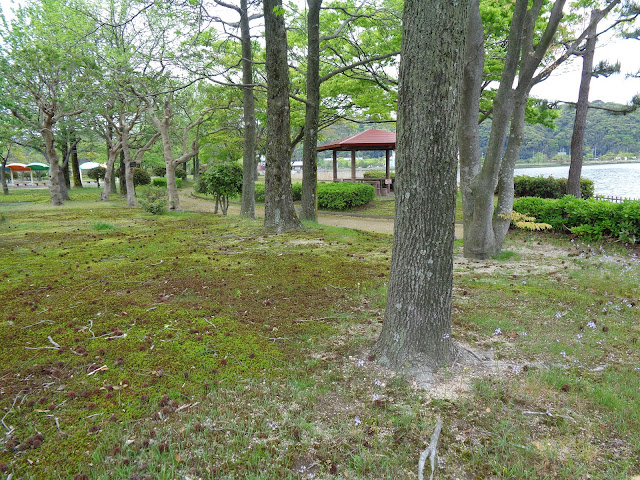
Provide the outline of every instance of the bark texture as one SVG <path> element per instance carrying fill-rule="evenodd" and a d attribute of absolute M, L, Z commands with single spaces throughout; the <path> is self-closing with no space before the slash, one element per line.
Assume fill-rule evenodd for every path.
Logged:
<path fill-rule="evenodd" d="M 255 105 L 253 82 L 253 70 L 252 47 L 250 32 L 249 16 L 247 0 L 240 0 L 240 27 L 242 50 L 243 94 L 244 135 L 243 140 L 243 176 L 241 210 L 241 215 L 251 219 L 255 219 L 255 197 L 256 159 L 255 153 L 256 147 L 256 128 Z"/>
<path fill-rule="evenodd" d="M 292 196 L 290 156 L 291 158 L 290 136 L 289 77 L 287 58 L 287 41 L 284 17 L 281 0 L 264 0 L 266 55 L 267 91 L 267 127 L 265 187 L 265 228 L 280 233 L 303 227 L 295 213 Z"/>
<path fill-rule="evenodd" d="M 434 368 L 445 365 L 452 359 L 454 345 L 450 337 L 453 270 L 454 215 L 456 194 L 457 134 L 460 114 L 459 103 L 469 1 L 453 3 L 446 0 L 439 0 L 427 3 L 419 0 L 406 0 L 404 9 L 397 134 L 396 209 L 391 270 L 383 329 L 375 347 L 376 356 L 382 364 L 394 368 L 418 365 L 425 365 Z"/>
<path fill-rule="evenodd" d="M 591 21 L 588 28 L 587 37 L 582 57 L 583 62 L 582 66 L 581 79 L 571 142 L 571 155 L 570 166 L 568 175 L 567 194 L 575 196 L 577 198 L 581 198 L 580 182 L 583 160 L 583 154 L 584 140 L 589 102 L 589 94 L 592 75 L 597 33 L 597 23 L 594 19 L 601 13 L 596 10 L 591 13 Z"/>
<path fill-rule="evenodd" d="M 307 92 L 305 118 L 305 126 L 303 144 L 303 177 L 301 219 L 317 221 L 317 146 L 319 122 L 320 87 L 319 62 L 320 55 L 319 50 L 320 39 L 319 28 L 319 18 L 322 0 L 307 0 L 308 7 L 307 26 L 308 45 L 307 60 L 307 77 L 306 88 Z"/>
<path fill-rule="evenodd" d="M 526 102 L 534 82 L 533 77 L 552 41 L 563 15 L 564 0 L 556 0 L 547 17 L 547 25 L 541 36 L 534 45 L 535 25 L 541 14 L 544 0 L 516 0 L 513 17 L 510 28 L 505 64 L 493 106 L 492 126 L 484 161 L 478 157 L 477 145 L 460 145 L 460 153 L 466 157 L 461 162 L 461 185 L 463 189 L 464 231 L 464 254 L 466 258 L 487 259 L 500 251 L 510 222 L 505 216 L 510 216 L 513 203 L 513 170 L 521 148 Z M 480 95 L 480 90 L 475 90 L 477 77 L 481 72 L 477 65 L 473 68 L 465 68 L 464 96 L 467 100 L 465 106 L 475 108 L 477 104 L 468 98 Z M 469 37 L 467 61 L 473 58 L 471 53 L 479 48 L 477 34 Z M 462 142 L 477 142 L 477 136 L 461 136 Z M 470 17 L 472 22 L 479 22 L 475 11 L 478 7 L 474 4 L 474 12 Z M 480 111 L 466 112 L 466 116 L 478 118 Z M 494 208 L 494 193 L 498 187 L 498 205 Z M 505 143 L 509 130 L 509 140 L 505 150 Z M 513 88 L 517 75 L 517 87 Z M 470 25 L 469 30 L 478 27 Z"/>

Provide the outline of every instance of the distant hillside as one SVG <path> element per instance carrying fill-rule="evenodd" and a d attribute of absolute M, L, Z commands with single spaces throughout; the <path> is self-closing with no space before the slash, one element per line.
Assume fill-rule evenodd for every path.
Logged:
<path fill-rule="evenodd" d="M 625 115 L 614 115 L 602 110 L 590 109 L 588 115 L 584 151 L 586 159 L 593 158 L 593 153 L 599 159 L 612 159 L 621 154 L 628 156 L 640 156 L 640 111 Z M 575 107 L 563 104 L 559 109 L 561 116 L 555 121 L 556 129 L 551 129 L 538 125 L 526 125 L 523 144 L 520 157 L 523 162 L 569 161 L 565 156 L 564 160 L 559 153 L 570 154 L 570 144 L 575 113 Z M 491 123 L 486 120 L 480 127 L 481 135 L 481 148 L 486 149 Z M 593 105 L 622 108 L 621 105 L 611 104 L 595 101 Z"/>

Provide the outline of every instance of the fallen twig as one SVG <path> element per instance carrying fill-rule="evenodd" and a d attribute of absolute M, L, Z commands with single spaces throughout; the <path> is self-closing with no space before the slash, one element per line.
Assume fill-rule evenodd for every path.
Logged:
<path fill-rule="evenodd" d="M 432 480 L 434 475 L 436 458 L 437 452 L 437 444 L 443 424 L 442 420 L 439 416 L 436 421 L 435 429 L 430 441 L 428 448 L 423 451 L 420 457 L 419 462 L 418 480 L 424 480 L 423 472 L 425 464 L 427 457 L 430 457 L 431 471 L 430 480 Z"/>
<path fill-rule="evenodd" d="M 33 324 L 28 325 L 23 327 L 21 327 L 21 329 L 25 329 L 30 327 L 35 326 L 42 323 L 50 323 L 52 324 L 56 322 L 49 320 L 43 320 L 38 322 L 37 322 Z"/>
<path fill-rule="evenodd" d="M 0 421 L 7 431 L 9 432 L 13 431 L 13 429 L 6 425 L 4 421 L 5 419 L 13 409 L 16 403 L 18 398 L 22 392 L 21 390 L 16 396 L 13 401 L 12 405 L 2 418 Z"/>
<path fill-rule="evenodd" d="M 194 403 L 182 405 L 176 409 L 176 412 L 189 408 L 197 406 L 200 402 L 194 402 Z"/>
<path fill-rule="evenodd" d="M 548 409 L 546 412 L 524 411 L 523 410 L 522 414 L 527 415 L 537 415 L 553 417 L 557 417 L 567 419 L 572 421 L 575 422 L 575 420 L 573 417 L 566 415 L 556 414 L 552 414 Z"/>
<path fill-rule="evenodd" d="M 163 260 L 159 260 L 161 261 L 157 263 L 151 263 L 150 266 L 155 266 L 159 265 L 163 263 Z"/>
<path fill-rule="evenodd" d="M 51 336 L 48 336 L 47 338 L 53 346 L 59 349 L 61 347 L 58 343 L 53 340 Z"/>

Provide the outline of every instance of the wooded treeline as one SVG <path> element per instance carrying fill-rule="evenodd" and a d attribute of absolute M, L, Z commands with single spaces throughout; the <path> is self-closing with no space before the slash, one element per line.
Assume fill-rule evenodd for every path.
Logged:
<path fill-rule="evenodd" d="M 592 159 L 594 154 L 600 159 L 612 159 L 617 156 L 640 156 L 640 111 L 635 111 L 625 115 L 619 114 L 613 114 L 609 111 L 598 108 L 590 108 L 588 112 L 583 153 L 587 159 Z M 572 105 L 564 104 L 557 108 L 558 117 L 553 121 L 555 128 L 549 128 L 539 124 L 535 125 L 527 124 L 524 129 L 522 150 L 519 159 L 524 162 L 544 162 L 556 160 L 567 162 L 570 148 L 575 109 Z M 485 150 L 492 121 L 488 120 L 480 126 L 481 149 Z M 594 101 L 591 106 L 604 107 L 610 109 L 622 109 L 624 105 Z M 564 158 L 558 157 L 559 152 L 564 154 Z"/>

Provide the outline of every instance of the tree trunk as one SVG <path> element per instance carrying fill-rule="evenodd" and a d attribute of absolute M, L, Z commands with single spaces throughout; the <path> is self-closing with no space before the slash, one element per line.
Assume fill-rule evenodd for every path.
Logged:
<path fill-rule="evenodd" d="M 108 160 L 107 165 L 105 169 L 105 173 L 104 184 L 103 189 L 100 195 L 101 201 L 109 201 L 110 199 L 111 187 L 115 163 L 120 151 L 119 148 L 108 148 Z"/>
<path fill-rule="evenodd" d="M 137 207 L 137 201 L 135 193 L 135 189 L 133 179 L 133 168 L 130 166 L 131 160 L 129 145 L 129 130 L 126 121 L 122 120 L 120 124 L 121 126 L 121 131 L 122 153 L 124 158 L 125 172 L 125 178 L 127 203 L 128 207 Z"/>
<path fill-rule="evenodd" d="M 584 140 L 589 102 L 589 94 L 592 75 L 597 33 L 597 26 L 598 22 L 593 20 L 601 12 L 594 10 L 591 14 L 591 20 L 587 32 L 586 44 L 582 56 L 583 63 L 582 68 L 581 79 L 571 142 L 571 156 L 567 187 L 567 194 L 580 198 L 581 196 L 580 181 L 583 162 L 583 156 Z"/>
<path fill-rule="evenodd" d="M 244 141 L 243 148 L 243 173 L 241 215 L 251 219 L 255 219 L 255 177 L 256 163 L 255 159 L 256 129 L 255 107 L 253 81 L 252 42 L 250 34 L 249 16 L 247 0 L 240 0 L 240 23 L 242 50 L 243 92 Z"/>
<path fill-rule="evenodd" d="M 59 158 L 55 146 L 55 142 L 53 132 L 53 128 L 55 121 L 49 116 L 42 112 L 43 121 L 42 125 L 41 134 L 44 140 L 46 157 L 49 162 L 50 170 L 50 195 L 51 201 L 54 206 L 58 206 L 63 205 L 63 197 L 60 186 L 61 175 L 60 172 Z"/>
<path fill-rule="evenodd" d="M 463 228 L 466 233 L 470 231 L 473 218 L 473 198 L 471 181 L 480 173 L 482 165 L 482 154 L 480 146 L 478 116 L 480 109 L 480 95 L 483 77 L 484 63 L 484 32 L 479 7 L 479 0 L 471 0 L 464 64 L 463 83 L 461 94 L 461 121 L 458 134 L 459 138 L 460 164 L 460 188 L 462 196 L 463 210 Z M 465 251 L 471 243 L 464 242 Z"/>
<path fill-rule="evenodd" d="M 0 183 L 2 186 L 4 196 L 9 194 L 8 184 L 7 186 L 5 169 L 9 155 L 9 150 L 7 150 L 7 155 L 4 157 L 2 159 L 0 171 Z"/>
<path fill-rule="evenodd" d="M 396 206 L 392 261 L 383 329 L 375 347 L 376 356 L 383 365 L 395 368 L 420 365 L 435 368 L 450 363 L 455 348 L 451 336 L 451 322 L 457 155 L 457 132 L 460 115 L 458 101 L 461 84 L 467 25 L 469 0 L 455 4 L 447 0 L 422 1 L 406 0 L 403 17 L 402 48 L 399 84 L 397 137 Z"/>
<path fill-rule="evenodd" d="M 561 19 L 565 0 L 557 0 L 548 15 L 546 29 L 534 46 L 535 21 L 539 20 L 544 0 L 534 0 L 529 9 L 529 0 L 516 0 L 513 17 L 510 28 L 508 46 L 503 72 L 494 102 L 492 126 L 485 157 L 479 172 L 472 178 L 465 177 L 474 173 L 474 168 L 461 169 L 461 184 L 470 186 L 463 197 L 464 219 L 464 254 L 467 258 L 486 259 L 500 252 L 508 227 L 508 221 L 501 215 L 508 215 L 513 202 L 513 171 L 520 152 L 522 130 L 527 99 L 533 83 L 533 76 L 554 37 Z M 494 193 L 500 177 L 502 183 L 499 207 L 494 209 Z M 510 124 L 512 138 L 506 150 L 504 146 Z M 469 151 L 476 147 L 461 146 L 460 151 Z M 516 91 L 512 88 L 517 74 L 518 79 Z M 472 81 L 465 81 L 464 86 L 472 85 Z"/>
<path fill-rule="evenodd" d="M 78 150 L 77 146 L 79 142 L 78 142 L 74 136 L 72 136 L 72 143 L 71 156 L 70 158 L 73 176 L 74 188 L 83 188 L 79 167 Z"/>
<path fill-rule="evenodd" d="M 322 0 L 307 0 L 309 9 L 307 21 L 308 39 L 306 97 L 305 126 L 303 144 L 303 178 L 301 219 L 317 221 L 317 203 L 316 199 L 317 187 L 317 146 L 319 119 L 320 87 L 319 64 L 319 18 Z"/>
<path fill-rule="evenodd" d="M 289 76 L 287 57 L 287 41 L 283 10 L 281 0 L 264 0 L 267 88 L 267 132 L 265 186 L 265 228 L 278 233 L 301 228 L 301 224 L 295 213 L 292 197 L 290 156 L 290 137 Z"/>
<path fill-rule="evenodd" d="M 124 148 L 120 152 L 119 175 L 119 179 L 120 193 L 121 197 L 126 197 L 127 195 L 126 171 L 126 166 Z"/>

